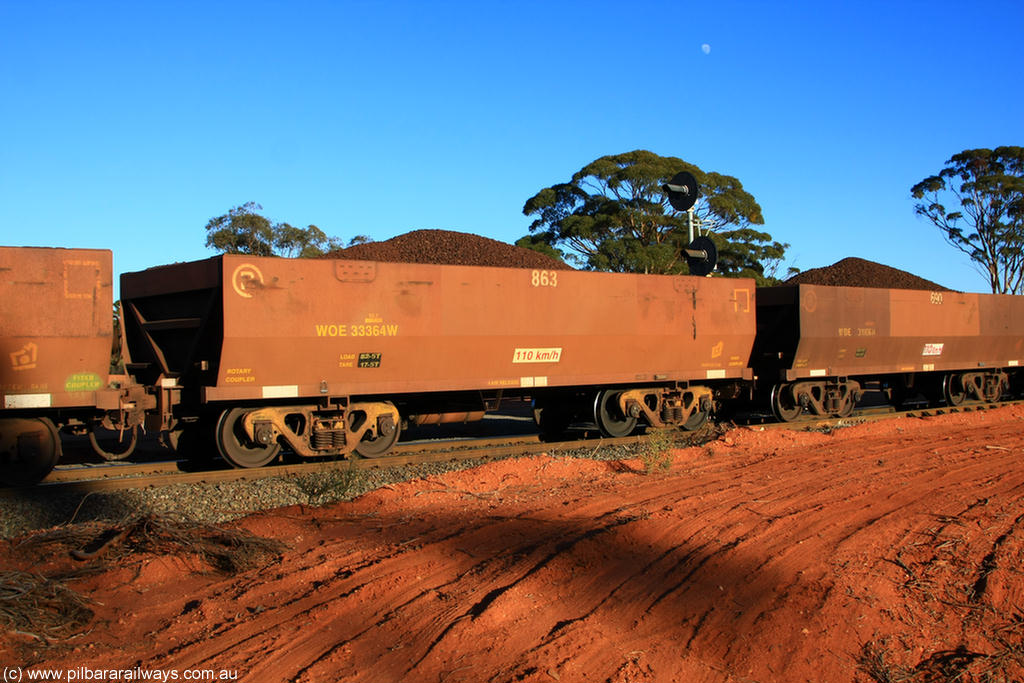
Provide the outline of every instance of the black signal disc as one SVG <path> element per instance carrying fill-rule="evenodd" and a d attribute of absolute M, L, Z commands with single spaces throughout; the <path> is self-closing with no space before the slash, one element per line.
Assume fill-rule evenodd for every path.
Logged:
<path fill-rule="evenodd" d="M 690 172 L 683 171 L 678 173 L 666 184 L 662 186 L 673 208 L 684 213 L 695 205 L 699 192 L 699 186 L 694 176 Z"/>
<path fill-rule="evenodd" d="M 706 276 L 712 272 L 717 264 L 717 248 L 709 236 L 697 236 L 686 250 L 701 251 L 705 253 L 704 257 L 696 256 L 686 255 L 687 264 L 691 275 L 702 276 Z"/>

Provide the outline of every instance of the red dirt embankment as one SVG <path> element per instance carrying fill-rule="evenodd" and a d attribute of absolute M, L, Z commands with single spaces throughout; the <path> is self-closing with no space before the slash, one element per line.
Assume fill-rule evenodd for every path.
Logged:
<path fill-rule="evenodd" d="M 866 424 L 825 434 L 739 428 L 710 445 L 675 452 L 670 469 L 645 476 L 639 465 L 541 457 L 509 461 L 395 486 L 324 508 L 289 508 L 251 516 L 241 526 L 292 546 L 277 563 L 235 576 L 197 575 L 189 558 L 145 556 L 70 585 L 97 601 L 92 631 L 65 650 L 36 651 L 47 667 L 68 667 L 235 670 L 240 680 L 257 682 L 549 681 L 939 681 L 1024 680 L 1024 564 L 1024 407 L 1008 407 L 994 411 Z M 11 641 L 0 647 L 2 661 L 16 661 L 17 654 Z"/>

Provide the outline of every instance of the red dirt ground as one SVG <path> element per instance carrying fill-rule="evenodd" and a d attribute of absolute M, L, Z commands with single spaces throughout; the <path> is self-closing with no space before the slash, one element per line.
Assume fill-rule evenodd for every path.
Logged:
<path fill-rule="evenodd" d="M 0 646 L 0 659 L 56 668 L 224 669 L 252 682 L 564 681 L 1005 681 L 1024 680 L 1024 428 L 1024 406 L 992 411 L 864 424 L 826 434 L 741 428 L 706 446 L 676 451 L 669 469 L 645 475 L 639 462 L 613 463 L 540 457 L 505 462 L 394 486 L 323 508 L 288 508 L 250 516 L 240 526 L 290 544 L 284 556 L 266 567 L 232 576 L 196 572 L 197 561 L 175 556 L 135 556 L 126 566 L 68 584 L 98 602 L 89 634 L 62 648 L 33 651 L 31 643 L 15 637 Z"/>

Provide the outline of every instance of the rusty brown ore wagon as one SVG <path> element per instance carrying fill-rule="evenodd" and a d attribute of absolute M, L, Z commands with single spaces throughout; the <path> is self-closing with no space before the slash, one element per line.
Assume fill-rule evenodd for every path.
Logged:
<path fill-rule="evenodd" d="M 639 424 L 699 427 L 713 407 L 716 392 L 751 378 L 748 361 L 755 335 L 755 288 L 752 280 L 337 260 L 290 259 L 225 255 L 201 261 L 164 266 L 122 275 L 121 290 L 129 368 L 141 383 L 156 388 L 158 409 L 150 416 L 151 426 L 178 438 L 212 437 L 221 455 L 236 466 L 259 466 L 273 459 L 283 444 L 302 457 L 356 453 L 369 457 L 383 455 L 397 440 L 403 424 L 423 424 L 479 418 L 506 397 L 532 397 L 541 429 L 556 432 L 579 420 L 588 420 L 610 435 L 628 434 Z"/>
<path fill-rule="evenodd" d="M 128 391 L 112 384 L 110 372 L 112 341 L 112 256 L 110 250 L 15 247 L 0 247 L 0 436 L 0 481 L 9 485 L 31 484 L 48 474 L 62 453 L 59 429 L 89 433 L 96 450 L 107 457 L 125 457 L 133 447 L 137 432 L 127 424 L 134 416 L 135 424 L 141 422 L 144 405 L 132 402 L 137 398 L 144 401 L 143 394 L 129 396 Z M 128 434 L 113 447 L 97 441 L 95 429 L 103 425 Z"/>
<path fill-rule="evenodd" d="M 1024 297 L 1018 296 L 874 288 L 803 285 L 759 289 L 757 303 L 758 335 L 751 362 L 763 392 L 770 391 L 768 398 L 777 417 L 789 421 L 806 414 L 843 416 L 850 413 L 868 385 L 885 390 L 896 404 L 915 394 L 954 406 L 967 401 L 995 401 L 1008 389 L 1010 379 L 1024 359 Z"/>

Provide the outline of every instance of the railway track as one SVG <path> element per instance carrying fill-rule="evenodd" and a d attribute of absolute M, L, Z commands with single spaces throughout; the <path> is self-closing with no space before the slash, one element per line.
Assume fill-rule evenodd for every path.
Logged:
<path fill-rule="evenodd" d="M 770 428 L 820 430 L 836 428 L 864 422 L 898 418 L 924 418 L 948 414 L 972 412 L 996 409 L 1012 405 L 1023 404 L 1024 400 L 1008 400 L 992 403 L 974 403 L 957 406 L 921 407 L 898 410 L 891 406 L 883 406 L 871 407 L 858 410 L 848 417 L 838 418 L 811 418 L 788 422 L 765 422 L 759 426 Z"/>
<path fill-rule="evenodd" d="M 294 464 L 281 464 L 249 469 L 210 469 L 187 471 L 188 461 L 172 461 L 131 464 L 103 464 L 59 466 L 42 482 L 33 488 L 38 492 L 50 490 L 89 492 L 110 491 L 185 483 L 212 483 L 307 475 L 333 469 L 363 470 L 445 462 L 486 459 L 622 445 L 644 444 L 645 437 L 641 435 L 620 438 L 584 439 L 555 442 L 541 442 L 538 437 L 522 437 L 469 439 L 402 444 L 395 448 L 394 455 L 380 458 L 306 462 Z M 16 489 L 2 489 L 0 495 L 13 495 Z"/>
<path fill-rule="evenodd" d="M 182 459 L 143 463 L 108 463 L 58 466 L 44 481 L 35 487 L 36 492 L 56 491 L 84 493 L 154 487 L 186 483 L 214 483 L 309 475 L 335 469 L 364 470 L 458 461 L 495 459 L 544 453 L 567 452 L 618 446 L 642 446 L 648 442 L 649 434 L 617 438 L 582 438 L 568 441 L 544 442 L 536 435 L 448 440 L 419 441 L 397 445 L 391 456 L 348 460 L 286 463 L 251 469 L 213 469 L 190 470 L 191 463 Z M 1024 402 L 1019 400 L 988 404 L 972 404 L 955 407 L 917 408 L 897 411 L 890 406 L 864 408 L 845 418 L 810 418 L 789 422 L 777 422 L 766 416 L 748 416 L 735 424 L 740 427 L 826 431 L 864 422 L 889 419 L 926 417 L 951 413 L 987 410 Z M 715 438 L 718 432 L 713 428 L 692 433 L 680 432 L 676 436 L 691 434 L 694 445 Z M 0 496 L 8 497 L 16 494 L 16 489 L 0 489 Z"/>

